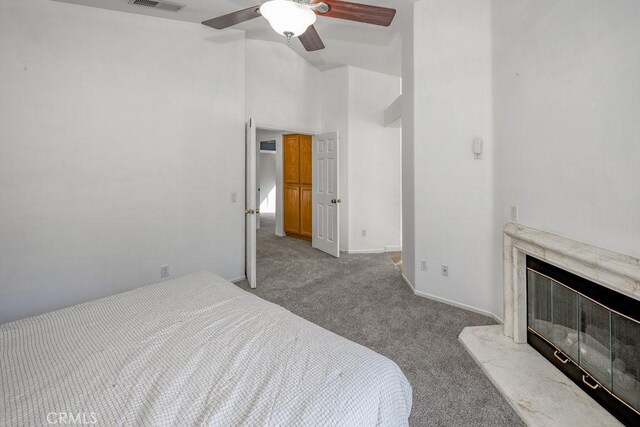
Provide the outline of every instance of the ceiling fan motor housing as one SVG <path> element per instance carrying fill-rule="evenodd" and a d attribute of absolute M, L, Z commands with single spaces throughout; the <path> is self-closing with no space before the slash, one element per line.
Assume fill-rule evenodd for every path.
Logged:
<path fill-rule="evenodd" d="M 303 34 L 316 20 L 316 15 L 311 8 L 306 5 L 296 1 L 286 0 L 270 0 L 260 6 L 260 12 L 264 18 L 266 18 L 273 30 L 289 39 L 292 37 L 297 37 Z"/>

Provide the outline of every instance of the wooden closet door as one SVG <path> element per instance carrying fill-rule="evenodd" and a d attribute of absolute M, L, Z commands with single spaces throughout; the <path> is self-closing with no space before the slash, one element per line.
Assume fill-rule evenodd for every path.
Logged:
<path fill-rule="evenodd" d="M 312 140 L 311 136 L 307 135 L 300 135 L 299 138 L 299 181 L 300 185 L 305 185 L 312 186 Z"/>
<path fill-rule="evenodd" d="M 312 191 L 311 187 L 301 186 L 300 193 L 300 235 L 311 238 L 312 236 Z"/>
<path fill-rule="evenodd" d="M 285 233 L 298 235 L 300 232 L 300 187 L 296 185 L 289 185 L 285 184 L 284 189 L 284 227 Z"/>
<path fill-rule="evenodd" d="M 284 210 L 284 229 L 287 234 L 308 239 L 312 238 L 312 137 L 307 135 L 283 135 L 283 149 Z"/>
<path fill-rule="evenodd" d="M 312 137 L 308 135 L 300 135 L 300 196 L 300 235 L 311 238 L 312 236 L 312 149 Z"/>
<path fill-rule="evenodd" d="M 285 135 L 283 138 L 283 166 L 284 190 L 283 194 L 284 198 L 284 229 L 285 233 L 299 235 L 300 231 L 300 164 L 299 160 L 300 154 L 299 135 Z"/>
<path fill-rule="evenodd" d="M 284 150 L 283 154 L 284 174 L 284 183 L 287 184 L 300 185 L 300 152 L 299 135 L 284 135 L 283 140 Z"/>

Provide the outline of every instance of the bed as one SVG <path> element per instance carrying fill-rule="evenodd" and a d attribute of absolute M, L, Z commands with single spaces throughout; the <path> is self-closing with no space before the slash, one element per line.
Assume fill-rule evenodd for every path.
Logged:
<path fill-rule="evenodd" d="M 394 362 L 366 348 L 334 334 L 250 293 L 215 275 L 202 272 L 163 282 L 0 326 L 0 425 L 35 425 L 71 423 L 77 421 L 99 425 L 407 425 L 412 399 L 410 384 Z"/>

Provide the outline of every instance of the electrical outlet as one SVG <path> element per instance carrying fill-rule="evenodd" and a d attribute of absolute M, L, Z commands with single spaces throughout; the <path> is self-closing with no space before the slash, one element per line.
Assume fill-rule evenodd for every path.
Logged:
<path fill-rule="evenodd" d="M 366 237 L 367 236 L 367 232 L 366 228 L 363 228 L 361 232 L 362 233 L 362 237 Z"/>
<path fill-rule="evenodd" d="M 161 266 L 161 278 L 164 278 L 169 277 L 170 274 L 169 269 L 169 265 L 165 265 Z"/>
<path fill-rule="evenodd" d="M 448 277 L 449 274 L 448 265 L 442 264 L 441 268 L 441 272 L 442 276 Z"/>
<path fill-rule="evenodd" d="M 511 208 L 511 212 L 510 217 L 511 215 L 511 221 L 516 222 L 518 221 L 519 213 L 519 211 L 518 206 L 512 205 Z"/>
<path fill-rule="evenodd" d="M 232 192 L 230 196 L 231 202 L 232 203 L 236 203 L 237 201 L 237 194 L 238 193 L 234 192 L 233 193 Z"/>
<path fill-rule="evenodd" d="M 427 262 L 426 260 L 422 260 L 421 263 L 421 270 L 424 271 L 428 271 L 428 267 Z"/>

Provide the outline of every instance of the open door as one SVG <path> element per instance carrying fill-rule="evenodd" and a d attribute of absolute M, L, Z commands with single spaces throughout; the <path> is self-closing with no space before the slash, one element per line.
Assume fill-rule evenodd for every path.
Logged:
<path fill-rule="evenodd" d="M 338 132 L 333 132 L 313 136 L 313 225 L 312 246 L 335 257 L 339 257 L 339 210 L 340 206 L 338 173 Z"/>
<path fill-rule="evenodd" d="M 245 175 L 245 217 L 246 221 L 245 264 L 245 271 L 247 279 L 251 288 L 256 288 L 256 244 L 257 222 L 257 215 L 259 212 L 257 205 L 257 154 L 256 131 L 255 124 L 251 118 L 246 124 L 246 152 Z"/>

